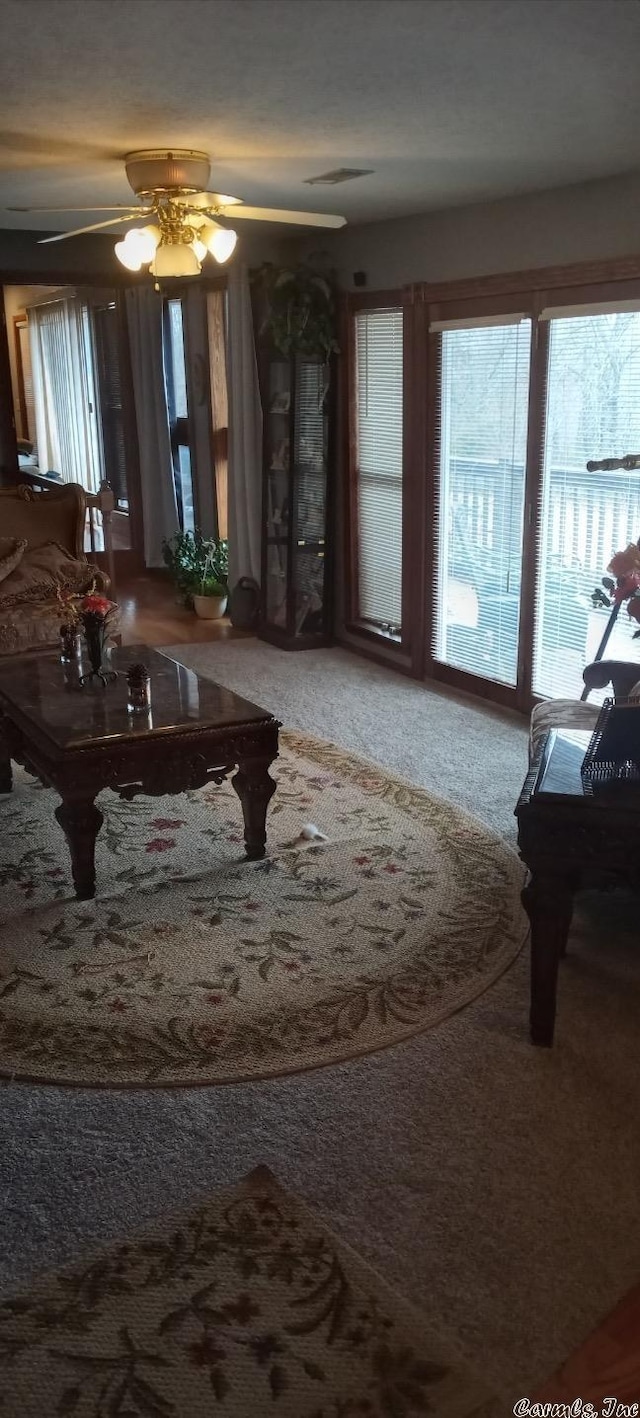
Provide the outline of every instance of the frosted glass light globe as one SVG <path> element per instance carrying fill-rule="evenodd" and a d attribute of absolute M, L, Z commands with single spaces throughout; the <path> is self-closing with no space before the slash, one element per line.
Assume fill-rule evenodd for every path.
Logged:
<path fill-rule="evenodd" d="M 128 246 L 126 240 L 116 243 L 115 248 L 115 253 L 118 260 L 128 269 L 132 271 L 140 271 L 142 263 L 135 250 Z"/>
<path fill-rule="evenodd" d="M 200 274 L 200 263 L 193 249 L 187 245 L 167 245 L 161 244 L 156 251 L 153 263 L 152 274 L 159 278 L 168 277 L 180 277 Z"/>
<path fill-rule="evenodd" d="M 191 244 L 191 249 L 195 252 L 197 259 L 201 262 L 204 260 L 207 254 L 207 248 L 199 236 L 196 236 Z"/>
<path fill-rule="evenodd" d="M 206 237 L 206 245 L 217 262 L 221 264 L 230 258 L 235 248 L 237 241 L 237 234 L 234 230 L 219 227 Z"/>
<path fill-rule="evenodd" d="M 125 244 L 143 265 L 153 260 L 160 238 L 160 230 L 149 227 L 144 228 L 131 228 L 125 238 Z"/>

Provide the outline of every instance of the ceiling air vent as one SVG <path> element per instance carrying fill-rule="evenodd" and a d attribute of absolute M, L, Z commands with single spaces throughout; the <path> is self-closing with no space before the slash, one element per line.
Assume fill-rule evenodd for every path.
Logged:
<path fill-rule="evenodd" d="M 304 180 L 306 185 L 335 185 L 352 180 L 365 175 L 371 175 L 374 170 L 362 169 L 341 168 Z"/>

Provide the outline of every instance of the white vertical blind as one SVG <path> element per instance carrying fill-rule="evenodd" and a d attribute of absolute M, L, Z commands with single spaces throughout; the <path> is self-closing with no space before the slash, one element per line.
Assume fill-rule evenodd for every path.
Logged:
<path fill-rule="evenodd" d="M 28 307 L 28 322 L 33 376 L 38 460 L 41 472 L 54 471 L 66 482 L 77 482 L 91 492 L 97 491 L 103 474 L 102 444 L 97 418 L 97 397 L 94 379 L 92 339 L 88 306 L 74 296 Z"/>
<path fill-rule="evenodd" d="M 403 369 L 403 313 L 401 308 L 362 310 L 355 315 L 358 551 L 359 616 L 372 624 L 399 630 L 401 625 L 402 575 Z"/>
<path fill-rule="evenodd" d="M 437 545 L 435 579 L 434 655 L 437 660 L 481 677 L 511 685 L 516 685 L 531 331 L 531 320 L 506 316 L 500 325 L 493 319 L 442 330 L 437 480 Z"/>
<path fill-rule="evenodd" d="M 640 471 L 586 472 L 586 462 L 635 452 L 640 445 L 640 314 L 621 302 L 620 309 L 601 313 L 551 317 L 546 420 L 543 463 L 541 534 L 537 575 L 533 670 L 533 693 L 551 697 L 580 697 L 584 664 L 593 659 L 608 619 L 608 611 L 594 610 L 590 598 L 614 553 L 640 537 Z M 622 608 L 606 657 L 632 660 L 638 658 L 638 643 L 631 639 L 635 627 Z"/>

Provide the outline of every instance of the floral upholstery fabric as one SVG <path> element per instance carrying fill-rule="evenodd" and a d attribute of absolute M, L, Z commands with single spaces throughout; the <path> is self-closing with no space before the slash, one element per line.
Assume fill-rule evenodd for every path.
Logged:
<path fill-rule="evenodd" d="M 27 545 L 26 541 L 14 538 L 0 537 L 0 583 L 10 576 L 21 560 Z"/>
<path fill-rule="evenodd" d="M 73 557 L 63 548 L 53 543 L 25 551 L 20 563 L 12 573 L 0 582 L 0 656 L 53 648 L 58 644 L 61 613 L 56 594 L 57 588 L 82 594 L 94 585 L 103 586 L 105 579 L 101 571 L 91 563 Z M 118 634 L 115 624 L 112 633 Z"/>
<path fill-rule="evenodd" d="M 0 606 L 0 656 L 23 653 L 32 650 L 42 650 L 57 645 L 59 641 L 60 609 L 55 601 L 45 601 L 41 603 L 29 602 L 5 608 Z"/>
<path fill-rule="evenodd" d="M 594 731 L 600 710 L 599 705 L 573 700 L 551 700 L 536 705 L 531 715 L 530 728 L 529 755 L 532 760 L 546 735 L 551 729 L 566 729 Z"/>
<path fill-rule="evenodd" d="M 97 568 L 85 560 L 73 557 L 65 548 L 53 542 L 36 548 L 27 548 L 12 573 L 0 583 L 0 615 L 6 608 L 30 601 L 41 602 L 56 596 L 57 588 L 83 594 L 101 575 Z"/>

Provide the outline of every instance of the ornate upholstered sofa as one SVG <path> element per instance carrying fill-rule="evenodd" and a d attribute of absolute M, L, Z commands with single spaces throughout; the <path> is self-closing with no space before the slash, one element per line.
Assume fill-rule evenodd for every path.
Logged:
<path fill-rule="evenodd" d="M 549 700 L 536 705 L 532 712 L 530 724 L 530 758 L 534 757 L 541 741 L 551 729 L 557 728 L 594 731 L 601 706 L 584 701 L 564 700 Z M 640 698 L 640 663 L 609 660 L 602 660 L 585 667 L 583 678 L 588 690 L 603 689 L 610 685 L 613 689 L 613 697 L 617 700 L 631 696 Z"/>
<path fill-rule="evenodd" d="M 58 644 L 61 613 L 56 589 L 83 594 L 93 585 L 104 590 L 110 585 L 109 578 L 87 559 L 84 548 L 88 504 L 93 501 L 78 484 L 64 484 L 36 491 L 33 487 L 21 486 L 0 490 L 0 656 L 53 647 Z"/>

